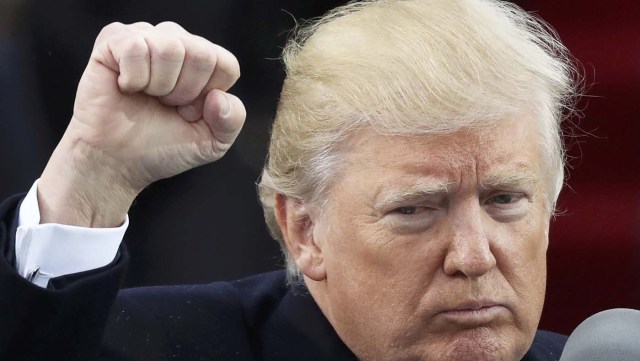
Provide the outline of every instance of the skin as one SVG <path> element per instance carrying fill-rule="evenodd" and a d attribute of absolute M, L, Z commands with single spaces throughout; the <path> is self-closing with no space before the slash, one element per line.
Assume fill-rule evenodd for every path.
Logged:
<path fill-rule="evenodd" d="M 227 92 L 240 76 L 238 61 L 230 52 L 198 36 L 189 33 L 177 24 L 166 21 L 155 26 L 147 23 L 124 24 L 114 23 L 103 28 L 96 40 L 90 59 L 79 84 L 72 118 L 64 135 L 51 157 L 39 181 L 38 198 L 42 223 L 57 223 L 87 227 L 112 227 L 122 224 L 129 207 L 138 193 L 154 181 L 172 176 L 197 166 L 219 159 L 229 149 L 242 127 L 246 114 L 241 100 Z"/>
<path fill-rule="evenodd" d="M 549 217 L 545 202 L 546 191 L 534 125 L 524 116 L 499 121 L 494 127 L 472 130 L 468 129 L 445 135 L 408 137 L 384 136 L 363 129 L 351 139 L 344 173 L 334 181 L 323 212 L 301 201 L 277 196 L 278 217 L 288 246 L 305 276 L 309 290 L 334 329 L 360 360 L 474 360 L 520 360 L 530 346 L 541 315 L 545 291 Z"/>

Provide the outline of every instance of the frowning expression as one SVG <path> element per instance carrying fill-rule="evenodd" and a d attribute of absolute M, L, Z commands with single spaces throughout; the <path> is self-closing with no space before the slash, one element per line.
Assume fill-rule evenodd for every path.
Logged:
<path fill-rule="evenodd" d="M 323 212 L 312 218 L 312 237 L 317 246 L 325 276 L 315 280 L 306 277 L 312 295 L 339 335 L 361 360 L 519 360 L 529 347 L 535 333 L 542 309 L 545 288 L 549 217 L 546 205 L 547 175 L 541 161 L 536 125 L 519 116 L 485 128 L 465 129 L 449 134 L 422 136 L 385 136 L 363 129 L 350 140 L 345 169 L 332 186 Z"/>

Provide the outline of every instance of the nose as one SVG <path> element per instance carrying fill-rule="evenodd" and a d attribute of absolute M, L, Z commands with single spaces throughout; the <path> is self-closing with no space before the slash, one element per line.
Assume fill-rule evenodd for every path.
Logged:
<path fill-rule="evenodd" d="M 496 260 L 491 249 L 491 240 L 487 233 L 487 220 L 483 218 L 482 209 L 479 204 L 467 207 L 463 210 L 451 215 L 451 236 L 444 263 L 444 272 L 449 276 L 462 275 L 471 278 L 476 278 L 480 277 L 496 266 Z"/>

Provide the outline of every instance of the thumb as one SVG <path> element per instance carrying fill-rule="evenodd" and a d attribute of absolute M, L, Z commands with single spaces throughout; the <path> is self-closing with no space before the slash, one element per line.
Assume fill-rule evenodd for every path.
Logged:
<path fill-rule="evenodd" d="M 229 146 L 233 143 L 240 131 L 244 123 L 246 116 L 246 110 L 243 103 L 238 97 L 220 90 L 214 89 L 208 93 L 205 99 L 202 111 L 202 115 L 212 134 L 216 141 L 223 145 Z"/>

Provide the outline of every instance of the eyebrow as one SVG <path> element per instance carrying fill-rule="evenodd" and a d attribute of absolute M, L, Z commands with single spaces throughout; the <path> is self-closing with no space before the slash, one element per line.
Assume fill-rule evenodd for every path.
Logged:
<path fill-rule="evenodd" d="M 451 188 L 454 183 L 450 182 L 435 180 L 430 180 L 414 184 L 409 187 L 380 192 L 376 198 L 374 206 L 376 209 L 380 209 L 391 204 L 398 204 L 419 199 L 435 198 L 451 192 Z M 480 183 L 481 189 L 488 190 L 492 189 L 515 190 L 533 189 L 540 183 L 540 179 L 527 169 L 520 169 L 516 171 L 502 172 L 497 172 L 484 178 Z"/>
<path fill-rule="evenodd" d="M 540 183 L 540 179 L 527 169 L 520 169 L 516 171 L 504 172 L 499 172 L 488 176 L 481 180 L 480 185 L 481 189 L 520 189 L 524 188 L 531 189 L 536 187 Z"/>
<path fill-rule="evenodd" d="M 404 187 L 401 189 L 396 189 L 389 191 L 383 191 L 378 195 L 374 205 L 376 209 L 380 209 L 391 204 L 396 204 L 418 199 L 433 198 L 448 193 L 453 183 L 449 182 L 434 180 L 417 183 L 409 187 Z"/>

